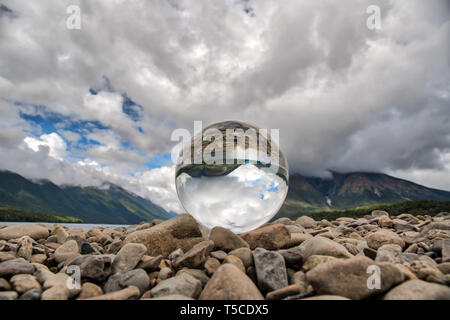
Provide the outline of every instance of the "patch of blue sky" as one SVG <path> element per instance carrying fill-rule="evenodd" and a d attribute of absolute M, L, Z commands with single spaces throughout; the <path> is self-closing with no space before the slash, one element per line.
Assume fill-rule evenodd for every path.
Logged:
<path fill-rule="evenodd" d="M 78 141 L 74 142 L 68 140 L 61 134 L 59 135 L 63 138 L 67 145 L 69 150 L 73 149 L 76 150 L 84 151 L 95 145 L 101 145 L 101 143 L 95 140 L 86 138 L 86 134 L 93 132 L 95 130 L 107 130 L 111 128 L 98 121 L 74 120 L 67 116 L 47 110 L 46 106 L 26 104 L 21 102 L 14 102 L 14 105 L 19 106 L 19 116 L 24 120 L 31 124 L 31 130 L 24 130 L 29 134 L 35 136 L 39 136 L 43 134 L 49 134 L 55 132 L 60 133 L 61 130 L 74 132 L 79 134 L 80 138 Z"/>
<path fill-rule="evenodd" d="M 31 124 L 31 129 L 27 133 L 37 137 L 43 134 L 49 134 L 55 132 L 59 133 L 66 143 L 69 151 L 87 151 L 91 146 L 103 145 L 95 140 L 86 138 L 86 135 L 96 130 L 107 130 L 112 129 L 108 126 L 104 126 L 100 121 L 93 121 L 75 120 L 70 117 L 53 111 L 49 111 L 45 105 L 40 105 L 2 99 L 9 103 L 18 107 L 19 117 Z M 125 93 L 122 93 L 123 99 L 123 112 L 137 123 L 142 118 L 143 106 L 137 103 Z M 165 154 L 158 154 L 147 161 L 143 165 L 150 169 L 158 168 L 165 165 L 169 165 L 171 158 L 170 153 Z M 103 77 L 104 82 L 100 89 L 90 87 L 89 92 L 94 95 L 101 91 L 115 92 L 107 76 Z M 72 142 L 65 138 L 61 131 L 70 131 L 79 134 L 80 138 L 76 141 Z M 125 141 L 121 143 L 125 149 L 134 151 L 143 154 L 142 150 L 137 149 L 129 141 Z M 145 132 L 141 126 L 137 125 L 136 128 L 141 134 Z M 81 160 L 75 153 L 72 160 Z"/>
<path fill-rule="evenodd" d="M 38 135 L 44 133 L 50 133 L 58 131 L 55 125 L 56 122 L 50 119 L 46 118 L 45 118 L 40 114 L 27 114 L 19 110 L 19 116 L 36 127 L 40 129 L 37 131 L 27 132 L 34 135 Z"/>
<path fill-rule="evenodd" d="M 46 107 L 41 105 L 27 105 L 33 107 L 25 110 L 19 109 L 19 116 L 23 119 L 34 124 L 39 125 L 43 132 L 46 133 L 56 132 L 60 129 L 76 132 L 82 134 L 82 133 L 91 132 L 95 129 L 105 130 L 110 128 L 97 121 L 73 120 L 69 117 L 52 111 L 48 111 Z M 14 104 L 20 107 L 24 104 L 17 102 Z"/>
<path fill-rule="evenodd" d="M 83 134 L 87 132 L 91 132 L 95 130 L 107 130 L 111 128 L 108 126 L 103 125 L 101 122 L 97 121 L 71 121 L 69 118 L 69 121 L 65 122 L 63 125 L 62 129 L 72 131 Z"/>
<path fill-rule="evenodd" d="M 131 169 L 133 170 L 130 170 L 126 173 L 130 176 L 133 177 L 140 176 L 143 172 L 142 170 L 138 169 Z"/>
<path fill-rule="evenodd" d="M 127 141 L 122 141 L 121 143 L 123 147 L 125 147 L 127 149 L 131 150 L 135 150 L 135 148 L 132 144 Z"/>
<path fill-rule="evenodd" d="M 92 146 L 99 146 L 104 144 L 92 139 L 88 139 L 84 136 L 81 136 L 81 137 L 77 142 L 76 144 L 70 144 L 71 147 L 78 150 L 83 150 L 83 151 L 88 149 Z"/>
<path fill-rule="evenodd" d="M 159 168 L 166 165 L 171 165 L 171 155 L 170 153 L 162 154 L 158 153 L 158 154 L 149 159 L 150 160 L 143 164 L 148 168 L 151 169 Z"/>
<path fill-rule="evenodd" d="M 255 185 L 260 183 L 261 182 L 261 178 L 256 179 L 248 182 L 251 183 L 249 184 Z"/>
<path fill-rule="evenodd" d="M 279 190 L 278 184 L 276 187 L 274 180 L 273 182 L 272 180 L 272 183 L 268 186 L 267 191 L 270 192 L 278 192 Z"/>

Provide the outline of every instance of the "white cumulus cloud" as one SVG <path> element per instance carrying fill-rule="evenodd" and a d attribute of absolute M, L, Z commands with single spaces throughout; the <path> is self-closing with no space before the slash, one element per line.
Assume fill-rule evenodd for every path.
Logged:
<path fill-rule="evenodd" d="M 29 137 L 29 136 L 24 139 L 24 141 L 29 148 L 36 152 L 38 152 L 42 146 L 48 147 L 48 154 L 53 158 L 59 160 L 63 160 L 66 154 L 66 150 L 67 146 L 64 140 L 56 133 L 51 133 L 49 134 L 42 134 L 39 138 Z"/>

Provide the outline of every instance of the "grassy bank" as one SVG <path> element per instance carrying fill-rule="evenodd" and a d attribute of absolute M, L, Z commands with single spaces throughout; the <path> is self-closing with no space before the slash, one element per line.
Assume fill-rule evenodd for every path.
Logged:
<path fill-rule="evenodd" d="M 3 220 L 3 222 L 44 222 L 67 223 L 83 223 L 84 221 L 80 219 L 68 216 L 60 216 L 39 212 L 22 210 L 18 209 L 10 208 L 0 207 L 0 224 Z"/>
<path fill-rule="evenodd" d="M 309 214 L 309 216 L 316 220 L 323 220 L 321 219 L 333 220 L 342 217 L 353 217 L 358 218 L 366 215 L 370 215 L 373 210 L 385 210 L 391 215 L 399 215 L 405 213 L 416 215 L 428 215 L 433 216 L 441 212 L 450 212 L 450 202 L 443 202 L 427 200 L 420 200 L 416 201 L 411 201 L 389 204 L 381 204 L 366 206 L 343 210 L 332 210 L 316 212 Z"/>

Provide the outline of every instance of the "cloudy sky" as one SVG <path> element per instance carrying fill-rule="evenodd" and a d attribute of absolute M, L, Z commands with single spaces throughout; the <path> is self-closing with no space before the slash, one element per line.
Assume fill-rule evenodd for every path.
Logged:
<path fill-rule="evenodd" d="M 41 0 L 0 0 L 0 169 L 12 170 L 30 178 L 47 178 L 58 184 L 99 185 L 105 180 L 118 184 L 175 212 L 181 211 L 175 192 L 170 135 L 175 128 L 193 129 L 193 120 L 202 120 L 205 125 L 224 120 L 242 120 L 263 128 L 279 128 L 281 149 L 286 155 L 291 172 L 324 176 L 328 170 L 385 172 L 432 187 L 450 190 L 450 10 L 448 0 L 337 1 L 325 0 L 216 0 L 101 0 L 89 1 Z M 69 29 L 67 7 L 76 4 L 81 10 L 81 29 Z M 371 5 L 379 6 L 381 14 L 381 29 L 367 28 L 367 20 L 372 15 L 365 10 Z"/>

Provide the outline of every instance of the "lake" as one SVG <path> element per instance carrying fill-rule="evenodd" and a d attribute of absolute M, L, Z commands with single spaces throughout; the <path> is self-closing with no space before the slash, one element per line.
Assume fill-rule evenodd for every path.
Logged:
<path fill-rule="evenodd" d="M 64 226 L 66 226 L 71 229 L 76 228 L 82 228 L 86 230 L 89 230 L 95 226 L 99 226 L 111 228 L 120 227 L 127 227 L 130 225 L 114 224 L 95 224 L 75 223 L 57 223 Z M 49 225 L 53 226 L 56 223 L 36 222 L 1 222 L 0 220 L 0 226 L 3 225 L 7 225 L 28 224 L 42 224 Z"/>

